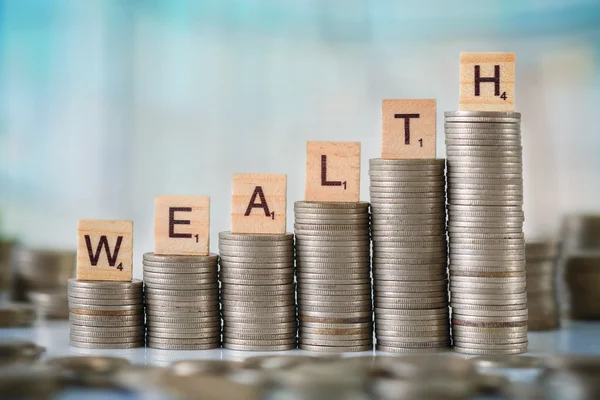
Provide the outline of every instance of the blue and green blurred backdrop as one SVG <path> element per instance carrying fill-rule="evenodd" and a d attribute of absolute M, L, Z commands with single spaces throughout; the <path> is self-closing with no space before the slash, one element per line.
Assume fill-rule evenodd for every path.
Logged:
<path fill-rule="evenodd" d="M 367 159 L 380 156 L 380 110 L 382 98 L 436 98 L 438 102 L 438 157 L 444 157 L 442 111 L 457 109 L 459 53 L 463 51 L 514 51 L 517 56 L 516 109 L 523 113 L 526 231 L 529 238 L 556 234 L 563 213 L 600 210 L 600 0 L 411 1 L 395 0 L 6 0 L 0 1 L 0 232 L 35 247 L 75 248 L 78 218 L 134 219 L 136 263 L 143 252 L 152 250 L 154 196 L 161 194 L 204 194 L 212 196 L 212 235 L 229 228 L 231 175 L 236 172 L 288 173 L 288 207 L 303 197 L 306 140 L 362 141 L 362 198 L 368 200 Z"/>

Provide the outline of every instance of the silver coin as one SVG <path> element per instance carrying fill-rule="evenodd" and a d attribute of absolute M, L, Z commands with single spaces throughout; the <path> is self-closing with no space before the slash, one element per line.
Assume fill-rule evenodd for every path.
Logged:
<path fill-rule="evenodd" d="M 221 269 L 226 268 L 249 269 L 256 268 L 257 263 L 243 262 L 234 262 L 221 260 L 220 265 L 221 265 Z M 273 270 L 282 269 L 293 267 L 294 263 L 293 260 L 288 260 L 290 261 L 269 263 L 267 264 L 261 263 L 260 265 L 262 269 L 275 269 Z"/>
<path fill-rule="evenodd" d="M 223 347 L 226 349 L 242 351 L 281 351 L 292 350 L 296 348 L 296 343 L 276 346 L 274 345 L 266 345 L 262 346 L 256 345 L 252 346 L 246 345 L 241 345 L 223 342 Z"/>
<path fill-rule="evenodd" d="M 210 337 L 210 341 L 214 341 L 215 336 L 220 336 L 221 331 L 220 328 L 211 331 L 199 332 L 183 333 L 185 332 L 170 333 L 162 331 L 158 332 L 153 330 L 148 332 L 147 340 L 164 339 L 171 339 L 175 340 L 188 339 L 203 340 Z"/>
<path fill-rule="evenodd" d="M 313 352 L 334 353 L 357 352 L 364 352 L 368 351 L 371 352 L 373 348 L 372 344 L 368 345 L 354 346 L 344 346 L 346 347 L 336 346 L 335 347 L 320 345 L 312 345 L 299 343 L 298 348 L 300 349 Z"/>
<path fill-rule="evenodd" d="M 327 249 L 352 247 L 358 249 L 369 248 L 370 244 L 369 240 L 355 240 L 325 241 L 305 239 L 299 239 L 296 244 L 296 248 L 307 248 L 318 249 L 327 248 Z"/>
<path fill-rule="evenodd" d="M 144 340 L 140 340 L 136 342 L 116 343 L 97 343 L 81 342 L 77 340 L 70 339 L 69 345 L 73 347 L 83 348 L 90 349 L 129 349 L 133 348 L 144 347 Z"/>
<path fill-rule="evenodd" d="M 193 320 L 189 321 L 180 319 L 181 322 L 171 322 L 174 320 L 172 319 L 168 322 L 161 322 L 156 320 L 156 318 L 149 318 L 148 325 L 147 323 L 149 329 L 158 330 L 172 329 L 173 330 L 199 330 L 203 328 L 213 328 L 217 326 L 220 327 L 221 325 L 221 320 L 219 316 L 214 317 L 209 317 L 202 320 L 204 322 L 194 322 L 200 320 Z"/>
<path fill-rule="evenodd" d="M 301 333 L 299 338 L 304 341 L 308 341 L 316 343 L 320 343 L 324 341 L 329 342 L 334 342 L 341 339 L 344 339 L 344 341 L 361 341 L 372 340 L 372 332 L 369 334 L 360 334 L 336 335 L 329 335 L 311 334 Z"/>
<path fill-rule="evenodd" d="M 218 268 L 216 264 L 215 265 L 207 268 L 192 268 L 194 269 L 186 268 L 173 268 L 169 267 L 165 268 L 157 267 L 152 267 L 144 266 L 143 272 L 147 273 L 158 274 L 171 276 L 179 274 L 183 275 L 192 274 L 200 274 L 205 275 L 212 274 L 216 274 Z"/>
<path fill-rule="evenodd" d="M 117 331 L 106 331 L 104 327 L 102 330 L 84 329 L 80 329 L 80 327 L 73 325 L 70 329 L 71 335 L 84 337 L 89 338 L 96 338 L 103 343 L 105 341 L 100 339 L 126 339 L 133 338 L 138 339 L 144 336 L 144 328 L 142 325 L 135 327 L 133 331 L 129 330 L 124 330 L 128 327 L 122 327 Z"/>
<path fill-rule="evenodd" d="M 254 251 L 282 251 L 286 250 L 293 249 L 294 243 L 293 237 L 291 240 L 268 242 L 270 241 L 243 241 L 220 239 L 219 242 L 219 246 L 226 246 L 229 248 L 236 248 L 241 251 L 245 250 Z"/>
<path fill-rule="evenodd" d="M 220 280 L 224 283 L 229 284 L 233 284 L 245 286 L 268 285 L 276 285 L 291 284 L 294 280 L 293 274 L 288 277 L 271 277 L 270 280 L 267 276 L 263 279 L 256 279 L 249 275 L 242 276 L 238 275 L 234 278 L 226 275 L 222 275 Z"/>
<path fill-rule="evenodd" d="M 143 305 L 141 299 L 138 304 L 128 305 L 111 305 L 103 306 L 87 304 L 73 301 L 69 301 L 69 308 L 74 309 L 86 310 L 91 311 L 137 311 L 143 309 Z"/>
<path fill-rule="evenodd" d="M 445 121 L 444 127 L 449 128 L 457 128 L 480 129 L 488 129 L 492 130 L 507 129 L 520 129 L 519 123 L 506 123 L 472 122 L 455 122 Z"/>
<path fill-rule="evenodd" d="M 147 261 L 143 261 L 143 267 L 146 268 L 171 269 L 177 270 L 184 269 L 191 269 L 189 270 L 199 269 L 199 270 L 212 268 L 217 264 L 217 260 L 211 259 L 204 262 L 169 262 Z"/>
<path fill-rule="evenodd" d="M 80 288 L 85 289 L 102 289 L 115 290 L 117 291 L 121 289 L 130 290 L 141 290 L 142 286 L 142 281 L 137 279 L 132 279 L 134 280 L 125 282 L 123 281 L 93 281 L 79 280 L 71 277 L 68 281 L 68 287 L 76 290 L 76 289 Z"/>
<path fill-rule="evenodd" d="M 141 297 L 143 294 L 143 290 L 142 285 L 133 289 L 99 290 L 93 289 L 89 289 L 75 288 L 69 287 L 67 290 L 67 295 L 73 297 L 93 298 L 100 299 L 102 298 L 111 299 L 123 297 Z"/>
<path fill-rule="evenodd" d="M 367 202 L 324 202 L 302 201 L 296 201 L 294 204 L 294 208 L 301 209 L 332 209 L 337 210 L 341 209 L 345 210 L 350 209 L 367 209 L 369 205 Z"/>
<path fill-rule="evenodd" d="M 415 168 L 432 166 L 434 167 L 443 168 L 445 160 L 443 159 L 389 159 L 375 158 L 369 160 L 369 164 L 371 168 L 382 166 L 402 166 L 413 167 Z"/>
<path fill-rule="evenodd" d="M 152 253 L 143 253 L 143 262 L 171 263 L 215 263 L 218 259 L 218 255 L 213 253 L 206 255 L 160 255 Z"/>
<path fill-rule="evenodd" d="M 178 349 L 178 345 L 179 346 L 210 346 L 219 347 L 220 341 L 220 336 L 214 336 L 216 337 L 196 338 L 165 338 L 147 337 L 147 346 L 153 348 L 174 349 Z M 208 349 L 214 347 L 207 347 L 205 348 L 197 348 L 200 349 Z M 192 349 L 190 348 L 185 348 L 181 347 L 179 349 Z"/>
<path fill-rule="evenodd" d="M 299 340 L 299 346 L 322 346 L 341 347 L 345 348 L 359 346 L 367 346 L 372 345 L 372 338 L 360 340 L 332 340 L 312 339 L 300 337 Z"/>
<path fill-rule="evenodd" d="M 73 307 L 80 306 L 92 305 L 101 306 L 110 306 L 133 305 L 141 305 L 143 301 L 141 297 L 134 298 L 125 300 L 111 300 L 101 299 L 99 300 L 91 298 L 79 298 L 69 297 L 68 301 Z"/>
<path fill-rule="evenodd" d="M 264 242 L 276 242 L 289 240 L 293 240 L 293 233 L 277 234 L 253 234 L 233 233 L 229 231 L 219 232 L 219 240 L 233 240 L 237 241 Z"/>
<path fill-rule="evenodd" d="M 232 285 L 223 285 L 221 292 L 221 296 L 237 296 L 241 297 L 246 296 L 263 296 L 267 297 L 272 296 L 288 296 L 294 294 L 294 287 L 293 283 L 288 285 L 274 286 L 262 286 L 252 287 Z"/>
<path fill-rule="evenodd" d="M 236 247 L 231 248 L 221 245 L 220 244 L 219 249 L 221 256 L 230 257 L 242 257 L 265 258 L 275 258 L 277 259 L 293 257 L 294 252 L 293 247 L 288 248 L 284 250 L 274 251 L 265 251 L 263 248 L 247 249 Z"/>
<path fill-rule="evenodd" d="M 345 231 L 326 231 L 306 230 L 302 230 L 296 229 L 295 232 L 298 238 L 309 238 L 313 240 L 330 240 L 330 237 L 343 238 L 347 238 L 353 240 L 361 240 L 369 238 L 369 233 L 368 229 L 359 232 Z"/>
<path fill-rule="evenodd" d="M 128 337 L 93 337 L 88 335 L 84 336 L 73 334 L 71 331 L 70 336 L 71 342 L 90 343 L 120 344 L 121 343 L 137 343 L 143 340 L 143 335 L 140 330 L 140 334 L 133 334 Z"/>
<path fill-rule="evenodd" d="M 221 265 L 223 265 L 223 262 L 246 263 L 254 263 L 267 264 L 278 263 L 293 262 L 293 254 L 289 254 L 284 256 L 271 257 L 267 256 L 254 257 L 250 256 L 233 256 L 221 255 Z"/>
<path fill-rule="evenodd" d="M 86 327 L 130 327 L 143 326 L 144 320 L 142 316 L 135 316 L 134 320 L 96 320 L 93 318 L 99 318 L 97 317 L 91 316 L 91 319 L 86 320 L 78 319 L 74 318 L 74 316 L 83 317 L 88 317 L 84 315 L 70 314 L 69 317 L 69 321 L 71 325 L 81 326 Z M 124 316 L 119 318 L 125 318 Z"/>

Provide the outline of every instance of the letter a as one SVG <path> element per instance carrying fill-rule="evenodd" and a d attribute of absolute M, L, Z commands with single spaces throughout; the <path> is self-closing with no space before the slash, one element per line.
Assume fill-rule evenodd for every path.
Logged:
<path fill-rule="evenodd" d="M 253 208 L 261 208 L 264 210 L 265 216 L 270 217 L 271 215 L 265 196 L 263 192 L 262 186 L 256 186 L 254 191 L 252 195 L 244 216 L 249 216 Z M 256 198 L 258 195 L 260 199 L 260 203 L 256 203 Z"/>

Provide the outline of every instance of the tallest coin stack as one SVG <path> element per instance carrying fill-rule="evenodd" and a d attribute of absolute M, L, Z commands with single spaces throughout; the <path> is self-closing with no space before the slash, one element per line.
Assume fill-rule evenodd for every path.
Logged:
<path fill-rule="evenodd" d="M 448 181 L 448 222 L 453 345 L 456 351 L 472 354 L 515 354 L 527 351 L 527 301 L 525 267 L 525 247 L 523 231 L 524 214 L 522 209 L 523 195 L 521 135 L 520 130 L 520 114 L 511 112 L 459 112 L 445 112 L 445 125 Z"/>

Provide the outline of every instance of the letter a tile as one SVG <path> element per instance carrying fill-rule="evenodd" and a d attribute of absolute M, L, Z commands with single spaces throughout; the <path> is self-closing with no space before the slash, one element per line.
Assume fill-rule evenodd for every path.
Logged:
<path fill-rule="evenodd" d="M 155 242 L 154 253 L 162 255 L 209 255 L 210 200 L 207 196 L 157 196 L 155 204 L 155 223 L 154 236 Z"/>
<path fill-rule="evenodd" d="M 236 233 L 271 234 L 284 234 L 286 230 L 286 212 L 287 200 L 286 196 L 287 184 L 286 175 L 274 174 L 235 174 L 232 183 L 232 218 L 231 232 Z"/>
<path fill-rule="evenodd" d="M 132 277 L 133 239 L 133 222 L 122 220 L 78 220 L 77 273 L 77 279 L 88 280 L 131 281 Z"/>
<path fill-rule="evenodd" d="M 305 201 L 333 202 L 358 202 L 360 195 L 360 161 L 361 146 L 359 142 L 307 142 L 306 173 Z"/>
<path fill-rule="evenodd" d="M 514 111 L 515 64 L 515 53 L 460 53 L 460 111 L 485 111 L 508 112 Z"/>

